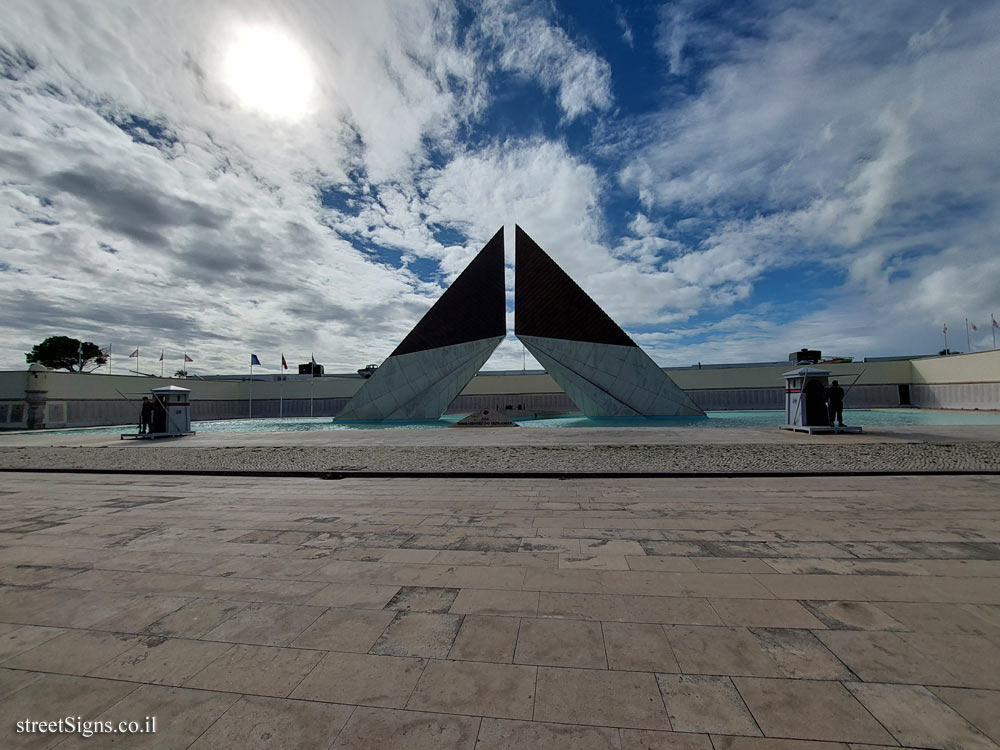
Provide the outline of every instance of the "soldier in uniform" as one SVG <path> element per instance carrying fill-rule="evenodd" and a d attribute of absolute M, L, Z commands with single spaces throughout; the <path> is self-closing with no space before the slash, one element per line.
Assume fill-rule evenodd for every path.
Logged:
<path fill-rule="evenodd" d="M 140 416 L 139 434 L 145 434 L 152 431 L 151 427 L 151 423 L 154 406 L 148 397 L 143 397 Z"/>
<path fill-rule="evenodd" d="M 844 426 L 843 417 L 843 404 L 845 393 L 837 380 L 833 380 L 831 385 L 827 391 L 827 396 L 829 415 L 829 421 L 832 426 L 836 417 L 838 426 Z"/>

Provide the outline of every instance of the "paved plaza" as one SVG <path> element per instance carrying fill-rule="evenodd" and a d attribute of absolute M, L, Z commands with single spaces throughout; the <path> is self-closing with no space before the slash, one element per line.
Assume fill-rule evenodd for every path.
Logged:
<path fill-rule="evenodd" d="M 442 748 L 753 750 L 858 750 L 883 747 L 986 749 L 1000 744 L 1000 476 L 918 477 L 558 480 L 303 479 L 2 473 L 0 491 L 0 747 L 11 748 Z M 17 733 L 16 722 L 69 717 L 116 722 L 156 717 L 156 734 L 96 735 Z"/>

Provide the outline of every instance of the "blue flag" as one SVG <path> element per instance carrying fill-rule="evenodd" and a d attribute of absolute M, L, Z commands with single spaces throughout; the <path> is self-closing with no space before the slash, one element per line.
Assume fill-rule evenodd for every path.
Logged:
<path fill-rule="evenodd" d="M 250 363 L 252 367 L 254 365 L 258 366 L 261 366 L 261 363 L 257 356 L 257 355 L 252 353 L 251 355 L 251 359 Z"/>

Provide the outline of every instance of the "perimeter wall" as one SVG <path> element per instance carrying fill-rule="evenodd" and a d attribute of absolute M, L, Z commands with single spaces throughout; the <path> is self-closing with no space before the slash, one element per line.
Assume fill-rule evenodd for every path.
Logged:
<path fill-rule="evenodd" d="M 985 352 L 912 360 L 911 395 L 914 405 L 929 408 L 972 409 L 1000 409 L 1000 349 Z"/>
<path fill-rule="evenodd" d="M 251 383 L 248 379 L 207 380 L 68 373 L 52 371 L 0 371 L 0 430 L 46 427 L 77 427 L 136 423 L 141 396 L 162 385 L 179 385 L 191 389 L 192 420 L 264 417 L 336 416 L 364 381 L 353 376 L 290 379 L 282 383 L 265 374 Z M 822 365 L 846 387 L 861 373 L 846 399 L 851 408 L 913 406 L 932 408 L 1000 410 L 1000 349 L 986 352 L 919 359 Z M 783 409 L 784 385 L 782 374 L 795 366 L 783 363 L 767 365 L 728 365 L 664 369 L 705 410 Z M 487 408 L 508 408 L 530 412 L 572 412 L 578 409 L 549 375 L 535 372 L 479 373 L 447 409 L 454 414 Z"/>

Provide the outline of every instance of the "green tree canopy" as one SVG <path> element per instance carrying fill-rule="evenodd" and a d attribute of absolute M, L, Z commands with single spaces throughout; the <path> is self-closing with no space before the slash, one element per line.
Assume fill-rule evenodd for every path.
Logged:
<path fill-rule="evenodd" d="M 46 339 L 32 348 L 31 352 L 25 354 L 28 364 L 37 363 L 52 369 L 65 369 L 72 372 L 77 371 L 84 372 L 89 365 L 93 369 L 105 364 L 107 360 L 101 349 L 95 344 L 91 342 L 82 342 L 74 338 L 63 336 L 54 336 Z"/>

